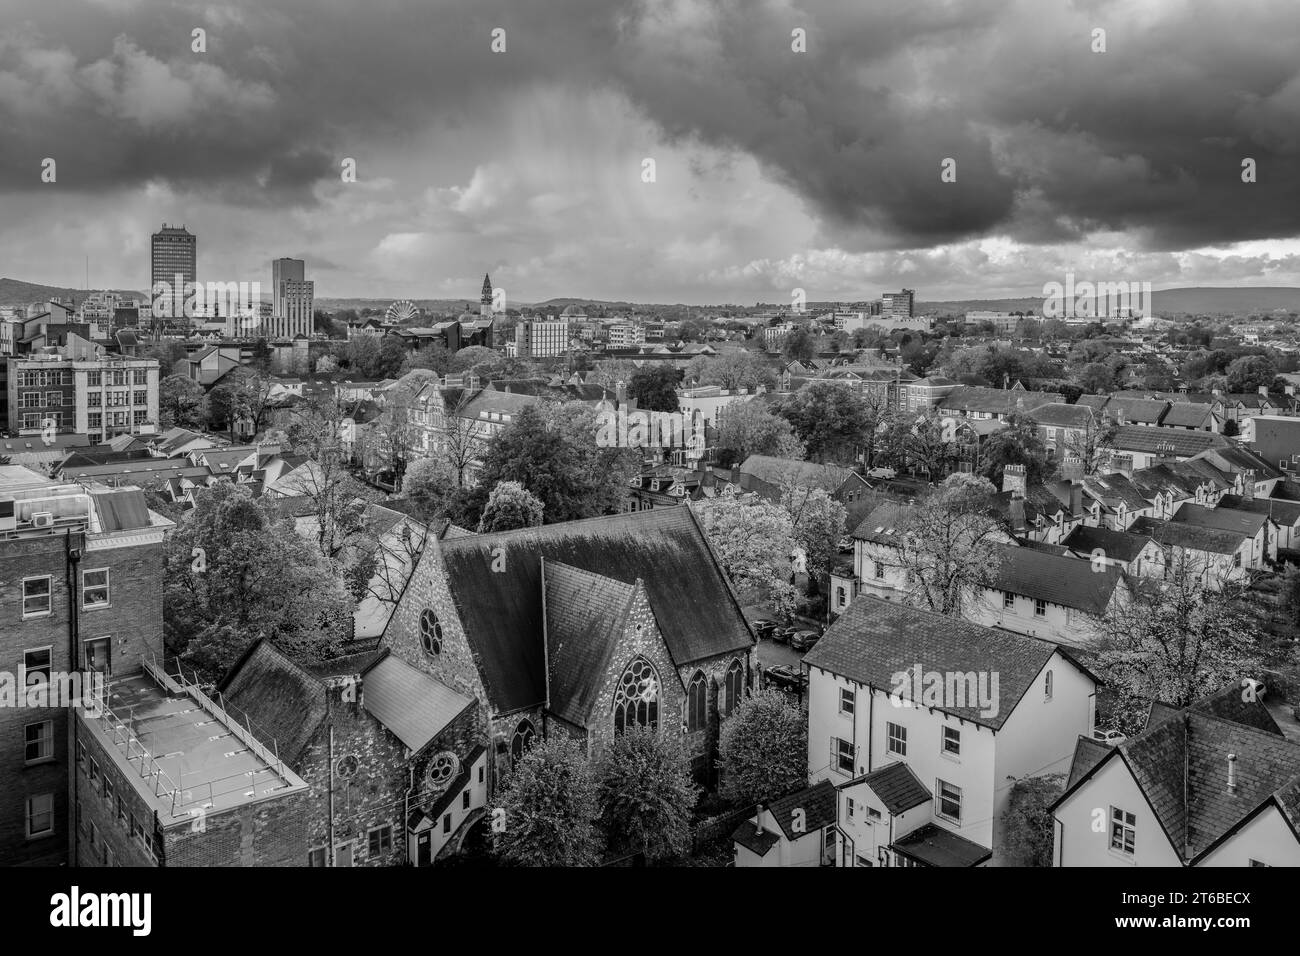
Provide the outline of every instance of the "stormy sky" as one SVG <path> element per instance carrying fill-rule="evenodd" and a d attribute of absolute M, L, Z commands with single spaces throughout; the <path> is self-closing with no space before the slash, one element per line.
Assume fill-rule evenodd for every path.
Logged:
<path fill-rule="evenodd" d="M 1300 285 L 1300 5 L 1293 0 L 911 0 L 898 4 L 848 0 L 244 0 L 0 0 L 0 277 L 81 287 L 88 256 L 91 287 L 147 287 L 150 233 L 166 220 L 198 233 L 200 279 L 268 282 L 271 258 L 305 257 L 319 296 L 476 297 L 485 270 L 517 302 L 564 296 L 666 302 L 788 301 L 795 286 L 814 300 L 870 298 L 905 285 L 924 299 L 1035 295 L 1048 280 L 1151 281 L 1157 288 L 1187 285 Z M 356 160 L 358 182 L 342 182 L 341 162 Z M 57 182 L 40 181 L 44 159 L 56 160 Z M 1242 183 L 1243 159 L 1255 160 L 1257 182 Z M 206 30 L 206 53 L 192 52 L 194 29 Z M 792 51 L 792 30 L 806 31 L 806 52 Z M 492 53 L 492 30 L 505 30 L 505 52 Z M 941 181 L 944 160 L 955 160 L 956 182 Z M 655 182 L 642 182 L 644 159 L 655 160 Z"/>

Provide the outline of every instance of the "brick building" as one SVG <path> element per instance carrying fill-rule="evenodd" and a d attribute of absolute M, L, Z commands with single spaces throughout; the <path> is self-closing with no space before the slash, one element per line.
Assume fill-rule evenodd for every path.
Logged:
<path fill-rule="evenodd" d="M 0 466 L 0 670 L 20 687 L 89 669 L 115 677 L 140 672 L 142 659 L 162 651 L 162 595 L 158 584 L 163 570 L 163 539 L 172 523 L 145 508 L 143 493 L 135 488 L 114 489 L 48 479 L 20 466 Z M 69 707 L 0 707 L 0 861 L 9 864 L 57 864 L 69 860 Z"/>
<path fill-rule="evenodd" d="M 431 542 L 422 555 L 381 642 L 385 648 L 443 684 L 486 704 L 490 741 L 488 793 L 533 736 L 562 732 L 578 737 L 594 755 L 620 729 L 638 724 L 684 736 L 698 779 L 708 780 L 720 726 L 739 704 L 751 682 L 751 652 L 755 642 L 735 595 L 690 508 L 671 508 Z"/>
<path fill-rule="evenodd" d="M 345 659 L 311 672 L 293 663 L 268 641 L 255 643 L 221 684 L 222 695 L 230 710 L 279 743 L 278 753 L 309 787 L 301 808 L 306 836 L 299 865 L 344 866 L 430 865 L 444 850 L 454 851 L 471 825 L 487 811 L 486 711 L 478 702 L 449 688 L 401 659 L 386 653 Z"/>

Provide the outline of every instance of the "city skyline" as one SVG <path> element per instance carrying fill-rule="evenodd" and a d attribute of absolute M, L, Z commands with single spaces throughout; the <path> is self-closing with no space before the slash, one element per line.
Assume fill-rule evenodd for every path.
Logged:
<path fill-rule="evenodd" d="M 152 6 L 128 0 L 98 0 L 72 23 L 33 0 L 17 0 L 0 36 L 0 116 L 11 133 L 0 146 L 0 275 L 61 286 L 97 287 L 141 288 L 148 273 L 149 237 L 159 222 L 184 222 L 201 238 L 200 272 L 227 281 L 263 276 L 268 259 L 306 259 L 320 298 L 462 298 L 490 271 L 510 302 L 559 297 L 710 304 L 787 300 L 800 287 L 810 301 L 852 300 L 907 285 L 931 300 L 1026 295 L 1066 273 L 1164 286 L 1300 286 L 1296 124 L 1300 87 L 1290 42 L 1300 17 L 1293 5 L 1145 3 L 1139 17 L 1114 4 L 1050 11 L 1023 3 L 930 4 L 883 12 L 828 1 L 805 11 L 778 1 L 747 10 L 686 0 L 664 5 L 573 0 L 538 10 L 505 3 L 393 3 L 387 15 L 358 22 L 339 1 Z M 1215 69 L 1189 76 L 1186 62 L 1215 62 Z M 56 160 L 56 181 L 42 182 L 44 160 Z M 1242 182 L 1244 159 L 1254 160 L 1255 182 Z M 356 161 L 356 182 L 343 182 L 346 160 Z M 955 160 L 955 182 L 942 179 L 946 159 Z"/>

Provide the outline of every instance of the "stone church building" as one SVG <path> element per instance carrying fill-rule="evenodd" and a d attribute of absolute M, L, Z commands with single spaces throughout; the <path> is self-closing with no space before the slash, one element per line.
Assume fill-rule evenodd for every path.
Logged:
<path fill-rule="evenodd" d="M 489 741 L 489 791 L 534 736 L 567 733 L 581 740 L 592 755 L 624 727 L 647 726 L 684 736 L 698 781 L 710 781 L 720 727 L 751 687 L 754 639 L 737 598 L 689 506 L 630 513 L 500 533 L 432 540 L 423 552 L 383 636 L 381 647 L 461 694 L 486 706 Z"/>

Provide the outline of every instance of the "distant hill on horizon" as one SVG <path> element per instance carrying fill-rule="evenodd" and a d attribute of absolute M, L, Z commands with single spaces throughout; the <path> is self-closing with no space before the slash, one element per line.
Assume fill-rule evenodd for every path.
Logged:
<path fill-rule="evenodd" d="M 1300 312 L 1300 287 L 1187 287 L 1152 291 L 1152 308 L 1155 315 L 1181 314 L 1238 315 L 1275 312 Z M 963 313 L 967 311 L 1039 311 L 1044 299 L 1039 295 L 1030 297 L 981 299 L 917 301 L 917 312 Z M 21 306 L 56 298 L 72 298 L 76 304 L 86 299 L 86 290 L 42 285 L 9 278 L 0 278 L 0 306 Z M 693 308 L 723 308 L 719 306 L 700 306 L 687 303 L 643 303 L 560 297 L 534 303 L 526 302 L 509 303 L 512 308 L 558 311 L 569 305 L 614 310 L 641 310 L 650 311 Z M 359 309 L 368 308 L 382 310 L 403 298 L 319 297 L 315 302 L 322 310 Z M 417 306 L 434 313 L 478 312 L 478 302 L 465 298 L 450 299 L 411 299 Z M 145 298 L 147 293 L 136 290 L 114 290 L 125 297 Z M 815 310 L 830 308 L 835 303 L 809 303 L 808 308 Z"/>
<path fill-rule="evenodd" d="M 1188 287 L 1152 291 L 1152 311 L 1157 316 L 1182 313 L 1216 315 L 1267 313 L 1275 310 L 1300 312 L 1300 287 Z M 1040 311 L 1043 305 L 1043 296 L 1029 298 L 981 299 L 937 301 L 918 301 L 915 306 L 918 312 L 1012 311 Z"/>

